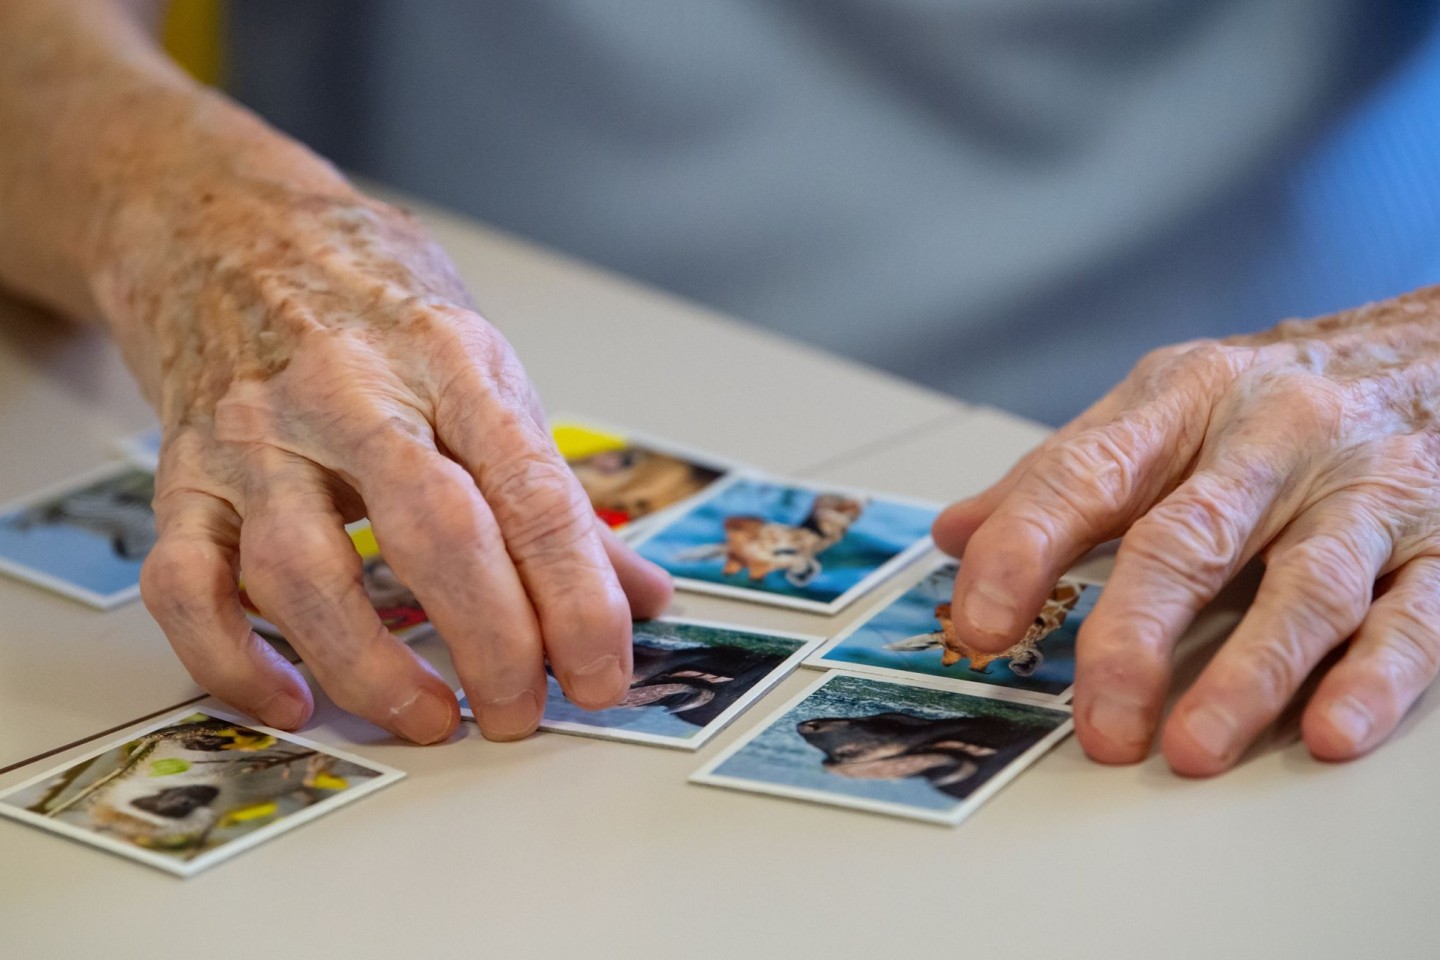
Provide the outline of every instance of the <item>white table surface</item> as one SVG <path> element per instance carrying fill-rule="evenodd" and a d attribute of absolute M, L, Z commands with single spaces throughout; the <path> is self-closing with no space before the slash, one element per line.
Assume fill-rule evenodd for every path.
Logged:
<path fill-rule="evenodd" d="M 569 957 L 1403 957 L 1440 956 L 1440 922 L 1428 911 L 1440 874 L 1440 834 L 1429 815 L 1440 786 L 1440 724 L 1427 697 L 1387 748 L 1355 765 L 1320 765 L 1295 740 L 1293 718 L 1230 775 L 1202 783 L 1174 778 L 1159 757 L 1126 769 L 1095 766 L 1070 739 L 956 829 L 690 785 L 684 778 L 810 679 L 809 671 L 790 679 L 697 754 L 542 733 L 519 744 L 488 744 L 468 723 L 450 744 L 420 749 L 337 712 L 323 697 L 306 735 L 408 771 L 404 782 L 185 881 L 9 821 L 0 821 L 0 957 Z M 449 216 L 424 210 L 488 314 L 515 343 L 552 410 L 589 414 L 789 474 L 940 500 L 973 492 L 998 476 L 1045 431 L 1001 412 L 968 406 L 796 345 Z M 12 581 L 0 581 L 0 768 L 170 707 L 198 693 L 139 604 L 103 614 Z M 68 328 L 16 304 L 0 307 L 0 501 L 94 466 L 114 439 L 150 421 L 113 350 L 97 332 Z M 681 593 L 674 613 L 831 634 L 870 605 L 831 619 Z M 1244 588 L 1197 625 L 1179 672 L 1191 676 L 1244 601 Z M 0 776 L 0 790 L 90 748 L 82 745 Z M 449 674 L 442 643 L 431 638 L 417 647 Z"/>

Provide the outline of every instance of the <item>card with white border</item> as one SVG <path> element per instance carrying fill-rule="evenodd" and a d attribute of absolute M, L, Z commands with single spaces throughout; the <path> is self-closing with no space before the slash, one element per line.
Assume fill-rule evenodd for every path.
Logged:
<path fill-rule="evenodd" d="M 249 725 L 225 713 L 208 708 L 180 712 L 0 793 L 0 814 L 181 876 L 189 876 L 405 777 L 402 771 L 272 728 Z"/>
<path fill-rule="evenodd" d="M 971 695 L 929 683 L 899 683 L 841 671 L 827 673 L 689 778 L 693 782 L 951 825 L 956 825 L 1071 732 L 1073 724 L 1069 707 Z"/>
<path fill-rule="evenodd" d="M 1075 578 L 1065 577 L 1058 583 L 1027 633 L 1008 649 L 992 656 L 969 650 L 955 638 L 951 616 L 951 600 L 959 563 L 947 556 L 928 566 L 919 580 L 900 587 L 870 613 L 827 642 L 805 661 L 808 668 L 852 670 L 907 682 L 916 677 L 978 693 L 1026 698 L 1048 703 L 1068 703 L 1074 682 L 1076 634 L 1097 599 L 1101 586 Z"/>
<path fill-rule="evenodd" d="M 929 534 L 938 506 L 831 485 L 815 485 L 742 472 L 722 481 L 685 509 L 662 519 L 632 541 L 640 554 L 670 572 L 679 588 L 828 614 L 837 613 L 932 547 Z"/>
<path fill-rule="evenodd" d="M 551 419 L 551 433 L 560 452 L 579 480 L 600 519 L 628 539 L 650 525 L 657 518 L 692 501 L 715 484 L 743 467 L 734 461 L 680 443 L 638 431 L 607 424 L 590 417 L 558 415 Z"/>
<path fill-rule="evenodd" d="M 104 610 L 138 598 L 140 569 L 157 536 L 152 503 L 155 479 L 149 470 L 126 462 L 107 465 L 0 507 L 0 571 Z"/>
<path fill-rule="evenodd" d="M 690 750 L 698 749 L 792 671 L 824 639 L 820 637 L 741 627 L 707 621 L 671 617 L 633 623 L 634 678 L 625 699 L 615 707 L 594 712 L 568 702 L 554 677 L 547 675 L 547 698 L 541 730 Z M 475 719 L 463 691 L 457 691 L 463 717 Z"/>

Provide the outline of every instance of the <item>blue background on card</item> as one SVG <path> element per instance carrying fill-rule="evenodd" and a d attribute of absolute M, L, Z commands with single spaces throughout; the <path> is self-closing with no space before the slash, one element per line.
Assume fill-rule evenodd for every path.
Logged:
<path fill-rule="evenodd" d="M 22 530 L 18 520 L 29 508 L 22 508 L 0 516 L 0 557 L 105 597 L 138 586 L 143 558 L 127 559 L 117 555 L 109 539 L 95 532 L 67 523 L 38 524 Z"/>
<path fill-rule="evenodd" d="M 802 640 L 700 625 L 661 621 L 634 624 L 634 643 L 660 650 L 671 650 L 731 648 L 754 654 L 764 653 L 773 660 L 771 672 L 804 645 Z M 568 701 L 555 678 L 547 674 L 547 698 L 545 714 L 547 720 L 572 722 L 581 725 L 687 739 L 697 736 L 705 728 L 688 722 L 661 705 L 619 707 L 598 711 L 588 711 Z M 739 690 L 726 689 L 726 693 L 739 697 L 746 688 L 750 689 L 769 678 L 768 672 Z"/>
<path fill-rule="evenodd" d="M 964 802 L 939 790 L 920 777 L 886 780 L 854 779 L 827 771 L 821 764 L 825 754 L 808 744 L 795 728 L 799 722 L 816 718 L 863 717 L 893 711 L 937 719 L 988 714 L 1024 721 L 1029 725 L 1043 723 L 1046 729 L 1037 733 L 1035 743 L 1068 719 L 1068 714 L 1038 706 L 987 699 L 959 693 L 904 686 L 882 680 L 836 675 L 830 683 L 812 693 L 716 768 L 714 774 L 937 811 L 952 811 Z M 976 781 L 971 792 L 982 784 Z"/>
<path fill-rule="evenodd" d="M 1052 695 L 1061 693 L 1073 685 L 1075 664 L 1075 643 L 1077 631 L 1094 604 L 1100 588 L 1087 585 L 1064 624 L 1038 644 L 1045 658 L 1042 667 L 1028 678 L 1013 674 L 1005 660 L 992 661 L 984 672 L 972 670 L 965 659 L 948 668 L 941 664 L 941 648 L 909 652 L 887 650 L 884 645 L 941 628 L 934 614 L 936 604 L 951 601 L 956 565 L 944 564 L 854 632 L 826 654 L 826 658 L 852 664 L 882 667 L 929 676 L 966 680 Z"/>
<path fill-rule="evenodd" d="M 806 518 L 817 494 L 812 490 L 743 478 L 672 523 L 637 548 L 641 555 L 665 568 L 675 576 L 826 603 L 841 596 L 887 562 L 928 534 L 936 511 L 880 498 L 871 499 L 858 519 L 839 543 L 818 555 L 823 571 L 805 587 L 795 587 L 779 572 L 771 573 L 756 585 L 744 571 L 728 577 L 722 576 L 723 556 L 702 560 L 681 560 L 679 555 L 698 547 L 724 543 L 723 521 L 729 516 L 756 515 L 773 522 L 797 525 Z"/>

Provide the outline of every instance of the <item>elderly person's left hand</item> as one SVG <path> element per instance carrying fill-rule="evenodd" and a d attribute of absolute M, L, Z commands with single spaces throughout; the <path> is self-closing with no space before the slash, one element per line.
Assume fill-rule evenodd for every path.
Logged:
<path fill-rule="evenodd" d="M 1167 347 L 1146 357 L 1125 381 L 1032 453 L 991 489 L 947 509 L 934 526 L 937 544 L 965 559 L 955 586 L 956 636 L 977 650 L 1002 651 L 1023 631 L 1065 569 L 1096 544 L 1124 535 L 1109 582 L 1078 636 L 1075 706 L 1077 733 L 1086 751 L 1101 762 L 1134 762 L 1148 755 L 1169 683 L 1173 648 L 1196 614 L 1254 556 L 1264 557 L 1265 571 L 1255 603 L 1163 725 L 1162 749 L 1172 768 L 1185 775 L 1224 772 L 1295 696 L 1307 677 L 1333 649 L 1349 645 L 1322 677 L 1302 717 L 1303 738 L 1316 758 L 1353 759 L 1385 740 L 1440 667 L 1440 287 L 1431 289 L 1312 321 L 1286 321 L 1267 333 Z"/>

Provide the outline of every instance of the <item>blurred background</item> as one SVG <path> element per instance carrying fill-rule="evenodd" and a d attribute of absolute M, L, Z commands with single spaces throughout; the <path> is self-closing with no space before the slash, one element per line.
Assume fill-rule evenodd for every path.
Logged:
<path fill-rule="evenodd" d="M 733 314 L 960 396 L 1060 424 L 1123 375 L 1144 351 L 1169 342 L 1260 329 L 1285 317 L 1326 313 L 1440 280 L 1440 3 L 1429 0 L 313 0 L 176 0 L 167 25 L 167 44 L 179 60 L 345 168 Z"/>

